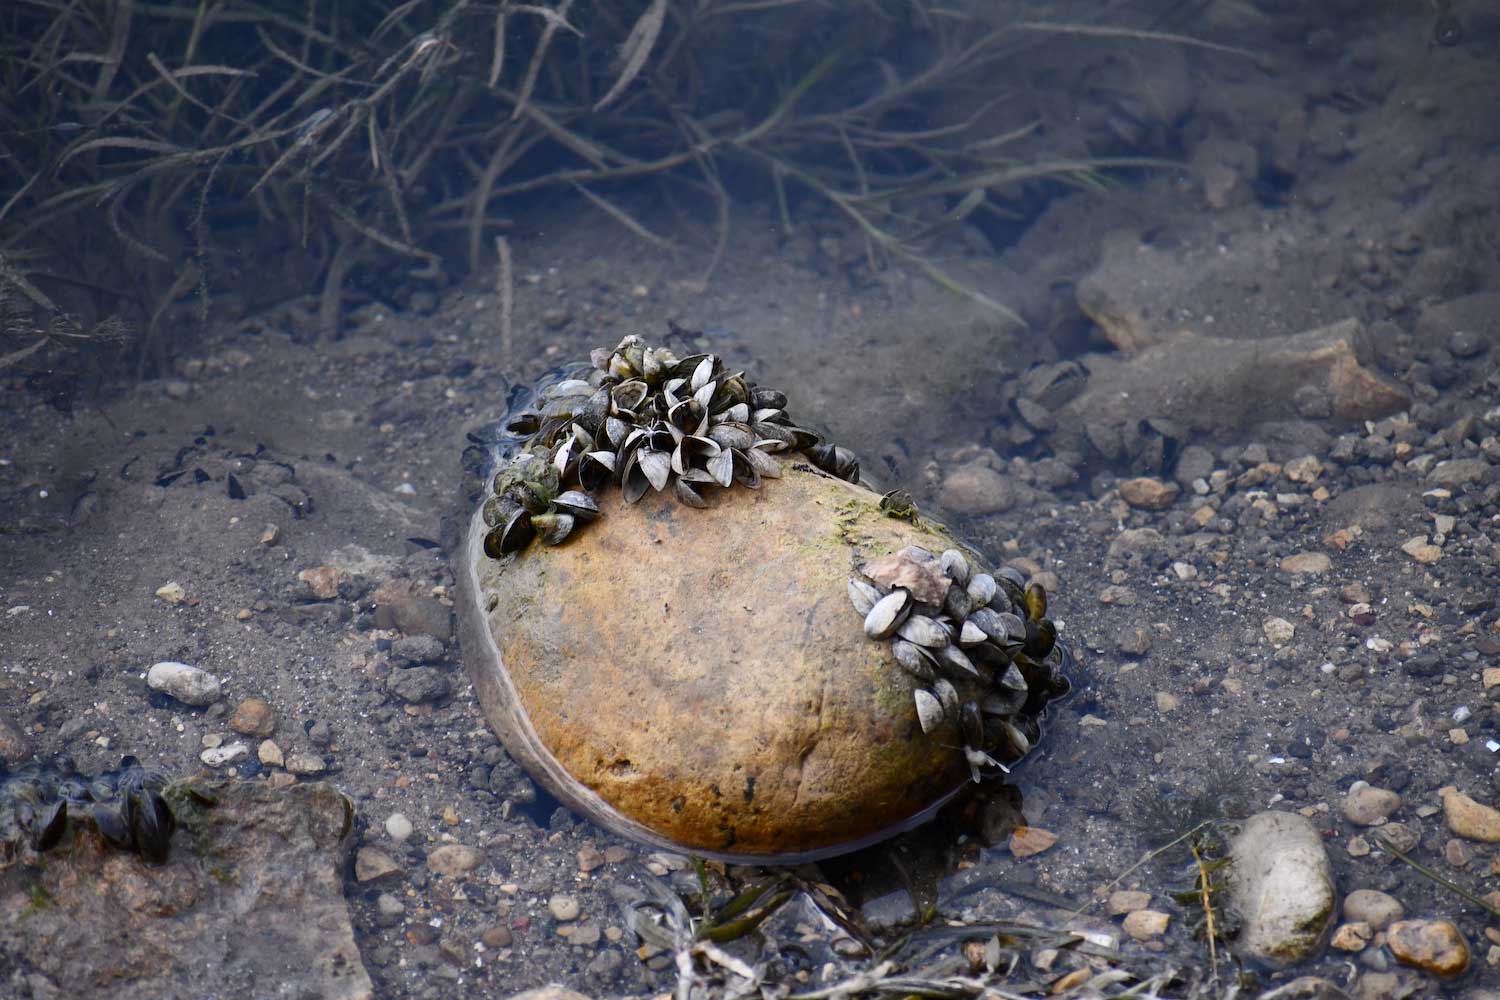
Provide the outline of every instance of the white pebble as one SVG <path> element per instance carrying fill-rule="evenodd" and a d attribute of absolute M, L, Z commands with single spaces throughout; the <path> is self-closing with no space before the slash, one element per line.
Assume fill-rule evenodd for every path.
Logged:
<path fill-rule="evenodd" d="M 216 676 L 199 668 L 178 662 L 162 661 L 151 666 L 147 675 L 147 684 L 151 689 L 165 693 L 186 704 L 200 707 L 210 705 L 219 698 L 222 684 Z"/>
<path fill-rule="evenodd" d="M 386 819 L 385 826 L 387 834 L 396 842 L 404 842 L 413 834 L 413 827 L 408 818 L 401 813 L 393 813 Z"/>

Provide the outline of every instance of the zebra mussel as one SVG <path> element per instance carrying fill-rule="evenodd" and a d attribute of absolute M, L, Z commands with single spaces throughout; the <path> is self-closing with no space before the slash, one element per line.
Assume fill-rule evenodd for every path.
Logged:
<path fill-rule="evenodd" d="M 956 729 L 973 780 L 979 782 L 989 768 L 1003 772 L 1032 749 L 1040 735 L 1038 717 L 1048 701 L 1066 692 L 1067 683 L 1060 670 L 1063 655 L 1054 623 L 1048 618 L 1046 590 L 1007 566 L 992 575 L 975 569 L 961 551 L 951 548 L 938 555 L 910 545 L 898 552 L 866 562 L 848 581 L 848 595 L 869 639 L 889 643 L 895 664 L 911 678 L 916 716 L 923 733 L 934 737 L 945 724 Z"/>
<path fill-rule="evenodd" d="M 671 491 L 680 504 L 707 507 L 714 491 L 738 485 L 757 490 L 765 479 L 782 476 L 777 454 L 802 452 L 817 469 L 852 482 L 859 481 L 859 463 L 847 449 L 824 443 L 818 435 L 792 422 L 784 393 L 748 382 L 743 372 L 731 372 L 719 356 L 703 352 L 682 357 L 633 335 L 623 338 L 614 349 L 594 349 L 588 366 L 576 366 L 540 392 L 536 408 L 520 412 L 506 425 L 509 432 L 526 436 L 525 444 L 496 476 L 481 512 L 487 529 L 483 551 L 496 560 L 521 550 L 537 537 L 546 545 L 562 544 L 581 525 L 599 516 L 598 493 L 611 485 L 619 486 L 625 503 L 635 503 L 649 491 Z"/>
<path fill-rule="evenodd" d="M 134 756 L 123 757 L 118 768 L 91 777 L 78 771 L 71 757 L 61 754 L 45 762 L 30 762 L 11 771 L 0 763 L 0 864 L 13 862 L 27 850 L 41 853 L 61 843 L 69 832 L 79 826 L 92 827 L 109 846 L 139 854 L 146 861 L 158 864 L 166 861 L 177 820 L 162 793 L 168 784 L 166 776 L 144 766 Z"/>

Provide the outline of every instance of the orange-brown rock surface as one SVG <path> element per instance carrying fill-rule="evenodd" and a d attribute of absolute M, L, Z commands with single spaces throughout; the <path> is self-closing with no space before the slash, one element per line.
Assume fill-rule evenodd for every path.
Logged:
<path fill-rule="evenodd" d="M 930 738 L 922 736 L 913 707 L 911 682 L 895 667 L 888 644 L 868 641 L 845 590 L 852 567 L 913 542 L 938 552 L 955 544 L 940 530 L 883 516 L 875 493 L 787 462 L 782 479 L 720 495 L 716 508 L 701 510 L 680 506 L 670 495 L 650 493 L 632 509 L 612 490 L 601 497 L 602 517 L 559 548 L 532 547 L 502 562 L 479 552 L 480 532 L 471 529 L 460 568 L 465 659 L 489 719 L 513 755 L 575 808 L 622 833 L 711 854 L 774 856 L 825 853 L 907 824 L 960 787 L 967 777 L 952 720 Z"/>

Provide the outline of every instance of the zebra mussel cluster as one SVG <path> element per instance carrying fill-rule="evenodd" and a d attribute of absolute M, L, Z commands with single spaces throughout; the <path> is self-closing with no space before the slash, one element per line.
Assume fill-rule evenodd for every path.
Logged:
<path fill-rule="evenodd" d="M 1068 684 L 1058 669 L 1063 655 L 1054 623 L 1047 617 L 1046 591 L 1011 567 L 1001 567 L 994 575 L 976 570 L 962 552 L 950 548 L 938 556 L 918 546 L 866 562 L 848 581 L 848 595 L 869 639 L 890 643 L 895 662 L 916 684 L 913 694 L 918 721 L 924 733 L 932 735 L 948 722 L 956 722 L 964 755 L 974 781 L 980 781 L 986 767 L 1008 772 L 1006 764 L 1024 757 L 1041 736 L 1038 717 L 1048 701 L 1065 693 Z"/>
<path fill-rule="evenodd" d="M 176 826 L 175 816 L 162 793 L 168 784 L 165 775 L 145 767 L 133 756 L 124 756 L 118 768 L 91 777 L 78 771 L 71 757 L 61 754 L 45 762 L 29 762 L 11 771 L 0 763 L 0 863 L 13 863 L 26 849 L 41 853 L 61 843 L 70 830 L 82 825 L 93 828 L 108 845 L 138 854 L 150 863 L 165 863 Z"/>
<path fill-rule="evenodd" d="M 631 335 L 614 347 L 593 350 L 588 367 L 577 367 L 539 393 L 537 407 L 521 412 L 506 425 L 510 433 L 527 436 L 524 447 L 497 473 L 482 512 L 486 528 L 484 553 L 494 559 L 520 551 L 538 536 L 547 545 L 561 544 L 581 525 L 599 516 L 598 493 L 612 484 L 620 487 L 625 503 L 635 503 L 649 491 L 671 490 L 678 502 L 693 507 L 708 507 L 713 491 L 738 485 L 757 490 L 764 479 L 782 475 L 777 453 L 802 453 L 815 468 L 855 483 L 859 478 L 859 464 L 848 450 L 824 443 L 818 435 L 792 422 L 784 393 L 748 382 L 743 372 L 731 372 L 718 356 L 704 352 L 683 357 Z"/>

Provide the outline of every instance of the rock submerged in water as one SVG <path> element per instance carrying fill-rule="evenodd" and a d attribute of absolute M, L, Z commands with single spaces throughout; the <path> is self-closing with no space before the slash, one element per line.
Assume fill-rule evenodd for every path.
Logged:
<path fill-rule="evenodd" d="M 1244 921 L 1237 947 L 1246 955 L 1283 966 L 1308 959 L 1322 947 L 1337 910 L 1337 892 L 1328 856 L 1316 827 L 1308 820 L 1294 813 L 1267 811 L 1248 818 L 1230 845 L 1232 901 Z"/>
<path fill-rule="evenodd" d="M 851 849 L 922 821 L 969 780 L 956 721 L 929 737 L 922 732 L 913 704 L 914 682 L 893 665 L 889 644 L 869 642 L 845 591 L 854 567 L 914 544 L 939 552 L 956 544 L 937 527 L 884 516 L 878 495 L 793 461 L 757 491 L 740 490 L 709 509 L 691 509 L 660 493 L 649 493 L 630 509 L 615 490 L 600 497 L 601 515 L 583 540 L 498 561 L 483 555 L 484 523 L 475 515 L 459 569 L 465 660 L 487 714 L 513 755 L 575 809 L 627 836 L 702 854 L 742 857 L 809 857 Z"/>

